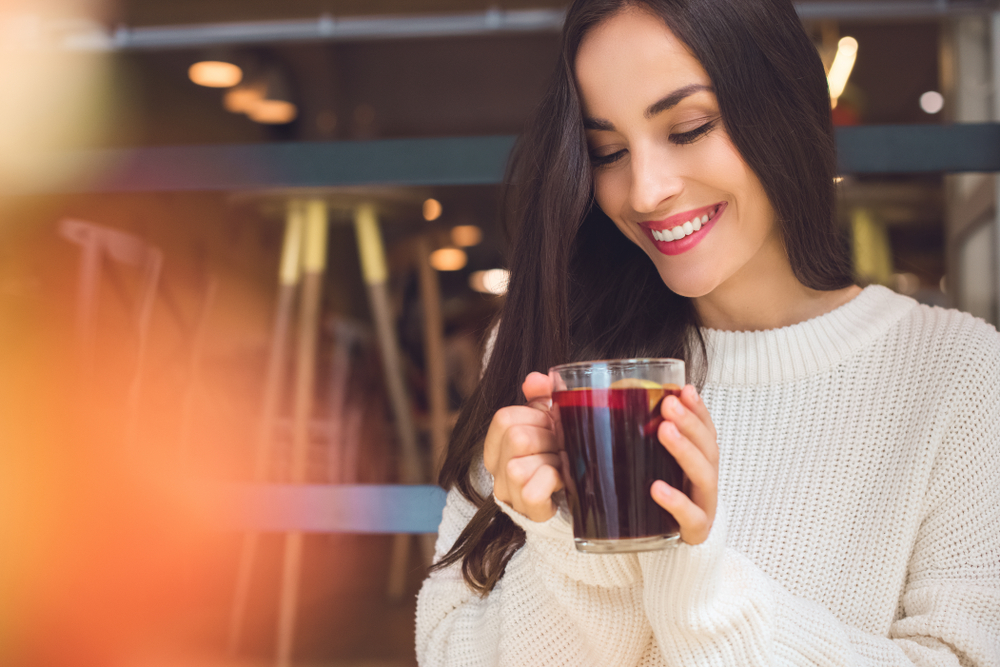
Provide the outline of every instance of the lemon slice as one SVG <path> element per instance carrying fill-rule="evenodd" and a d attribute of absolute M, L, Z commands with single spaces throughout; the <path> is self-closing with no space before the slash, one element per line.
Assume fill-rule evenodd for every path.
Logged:
<path fill-rule="evenodd" d="M 655 389 L 661 389 L 662 385 L 654 381 L 635 378 L 626 378 L 613 382 L 610 386 L 610 388 L 615 389 L 636 388 Z"/>
<path fill-rule="evenodd" d="M 626 378 L 613 382 L 610 386 L 611 389 L 630 389 L 628 388 L 646 389 L 649 397 L 649 410 L 652 411 L 663 397 L 664 393 L 664 386 L 654 381 L 636 378 Z"/>

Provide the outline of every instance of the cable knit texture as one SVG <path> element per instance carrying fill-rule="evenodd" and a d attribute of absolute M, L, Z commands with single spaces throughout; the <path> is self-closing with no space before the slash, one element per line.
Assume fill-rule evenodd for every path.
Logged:
<path fill-rule="evenodd" d="M 417 607 L 417 654 L 420 665 L 710 666 L 799 665 L 968 665 L 1000 667 L 1000 337 L 992 327 L 963 313 L 926 306 L 874 285 L 840 309 L 791 327 L 761 332 L 704 331 L 708 349 L 708 378 L 702 394 L 720 434 L 720 507 L 708 541 L 698 545 L 678 544 L 662 551 L 611 556 L 576 553 L 565 511 L 539 525 L 504 505 L 500 508 L 526 530 L 526 544 L 510 561 L 499 585 L 483 598 L 464 585 L 459 565 L 432 574 L 423 585 Z M 445 554 L 476 509 L 453 489 L 449 495 L 439 534 L 437 558 Z M 488 493 L 491 481 L 480 465 L 476 483 Z"/>

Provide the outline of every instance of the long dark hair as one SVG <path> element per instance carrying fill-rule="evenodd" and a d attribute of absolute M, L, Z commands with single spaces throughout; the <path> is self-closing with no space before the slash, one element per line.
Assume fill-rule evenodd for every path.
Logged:
<path fill-rule="evenodd" d="M 669 291 L 645 253 L 624 237 L 594 202 L 590 164 L 573 70 L 577 50 L 587 31 L 629 6 L 654 13 L 691 50 L 711 78 L 727 134 L 768 195 L 794 273 L 802 284 L 817 290 L 835 290 L 852 284 L 849 261 L 833 220 L 835 155 L 828 88 L 822 63 L 788 0 L 576 0 L 568 11 L 563 33 L 561 58 L 548 91 L 519 140 L 509 162 L 504 207 L 511 277 L 490 360 L 480 383 L 460 414 L 438 482 L 446 489 L 455 487 L 480 509 L 435 569 L 461 561 L 464 579 L 481 594 L 487 594 L 499 580 L 511 555 L 524 544 L 524 532 L 499 510 L 491 496 L 479 494 L 472 481 L 490 420 L 499 408 L 525 402 L 519 387 L 528 373 L 573 360 L 641 356 L 682 357 L 703 370 L 705 354 L 692 301 Z"/>

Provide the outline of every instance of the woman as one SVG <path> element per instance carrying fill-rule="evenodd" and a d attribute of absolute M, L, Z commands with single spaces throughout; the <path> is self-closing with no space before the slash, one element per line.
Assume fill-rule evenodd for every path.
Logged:
<path fill-rule="evenodd" d="M 460 418 L 440 481 L 449 491 L 434 568 L 417 599 L 417 654 L 422 665 L 764 665 L 929 664 L 1000 665 L 1000 339 L 993 328 L 962 313 L 925 307 L 879 286 L 855 287 L 833 221 L 834 147 L 824 70 L 790 3 L 780 0 L 580 0 L 570 8 L 565 25 L 562 66 L 511 162 L 509 215 L 513 241 L 510 288 L 483 380 Z M 662 551 L 596 556 L 575 551 L 566 512 L 560 505 L 561 476 L 549 412 L 551 384 L 539 371 L 565 361 L 634 356 L 686 357 L 696 383 L 664 403 L 659 439 L 686 471 L 684 489 L 656 482 L 650 494 L 681 525 L 681 543 Z"/>

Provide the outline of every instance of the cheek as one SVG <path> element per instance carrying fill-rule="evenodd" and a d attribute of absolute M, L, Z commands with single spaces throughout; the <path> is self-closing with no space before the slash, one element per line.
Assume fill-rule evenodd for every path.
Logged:
<path fill-rule="evenodd" d="M 746 200 L 746 214 L 752 218 L 756 234 L 762 237 L 768 236 L 776 226 L 775 212 L 765 191 L 756 176 L 750 169 L 746 168 L 747 193 Z"/>
<path fill-rule="evenodd" d="M 593 183 L 595 199 L 601 209 L 611 217 L 612 216 L 611 205 L 611 194 L 612 190 L 610 181 L 605 174 L 597 172 L 593 172 Z"/>
<path fill-rule="evenodd" d="M 627 229 L 622 221 L 621 213 L 624 203 L 624 196 L 613 178 L 599 177 L 595 173 L 594 180 L 594 195 L 596 203 L 601 209 L 612 221 L 620 233 L 635 242 L 631 235 L 634 230 Z"/>
<path fill-rule="evenodd" d="M 628 193 L 628 184 L 622 182 L 620 175 L 607 171 L 595 172 L 593 178 L 595 199 L 598 205 L 617 225 Z"/>

